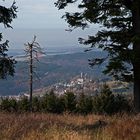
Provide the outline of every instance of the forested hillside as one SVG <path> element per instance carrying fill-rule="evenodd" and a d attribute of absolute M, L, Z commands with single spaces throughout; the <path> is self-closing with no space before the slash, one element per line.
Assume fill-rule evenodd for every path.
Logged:
<path fill-rule="evenodd" d="M 68 54 L 58 55 L 48 55 L 41 58 L 39 62 L 36 63 L 35 67 L 36 74 L 34 74 L 34 81 L 35 79 L 34 85 L 34 89 L 42 88 L 56 83 L 58 82 L 71 80 L 70 79 L 75 76 L 80 75 L 81 72 L 86 74 L 94 79 L 103 79 L 107 77 L 108 76 L 103 75 L 102 72 L 104 65 L 100 66 L 96 66 L 93 70 L 89 65 L 88 59 L 90 59 L 93 57 L 101 56 L 102 55 L 106 55 L 105 51 L 104 53 L 99 51 L 91 51 L 93 52 L 88 52 Z M 14 77 L 9 77 L 5 80 L 0 80 L 0 94 L 3 95 L 15 95 L 20 94 L 27 91 L 28 89 L 28 63 L 19 59 L 21 60 L 17 62 L 16 67 L 16 72 Z"/>

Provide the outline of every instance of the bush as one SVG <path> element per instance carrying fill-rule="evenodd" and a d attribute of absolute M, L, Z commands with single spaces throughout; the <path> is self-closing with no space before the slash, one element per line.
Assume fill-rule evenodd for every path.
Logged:
<path fill-rule="evenodd" d="M 58 98 L 58 95 L 57 97 L 53 91 L 49 92 L 51 93 L 45 95 L 42 100 L 42 101 L 41 105 L 42 103 L 41 107 L 42 105 L 42 110 L 46 112 L 57 113 L 62 113 L 64 109 L 64 107 L 62 106 L 64 106 L 62 101 Z"/>
<path fill-rule="evenodd" d="M 18 107 L 17 100 L 13 98 L 9 99 L 11 98 L 1 98 L 1 107 L 0 107 L 2 111 L 6 111 L 11 112 L 19 110 L 18 109 Z"/>
<path fill-rule="evenodd" d="M 30 110 L 30 103 L 28 98 L 27 97 L 23 97 L 22 99 L 18 101 L 18 107 L 20 112 L 25 112 Z"/>
<path fill-rule="evenodd" d="M 119 94 L 115 96 L 115 106 L 114 107 L 116 111 L 117 109 L 117 112 L 121 112 L 125 111 L 129 112 L 132 111 L 131 104 L 130 106 L 130 101 L 129 101 L 122 95 Z"/>
<path fill-rule="evenodd" d="M 127 99 L 121 95 L 117 94 L 119 95 L 114 96 L 114 93 L 113 95 L 109 87 L 107 87 L 109 86 L 105 84 L 105 86 L 104 84 L 100 94 L 95 96 L 93 100 L 93 110 L 95 113 L 108 114 L 112 114 L 125 111 L 129 111 L 130 109 L 129 103 Z"/>
<path fill-rule="evenodd" d="M 40 99 L 39 97 L 33 97 L 32 102 L 32 110 L 33 112 L 37 112 L 41 110 Z"/>
<path fill-rule="evenodd" d="M 64 94 L 62 98 L 63 98 L 63 99 L 65 111 L 71 112 L 75 112 L 76 108 L 76 97 L 73 92 L 67 92 L 65 93 Z"/>
<path fill-rule="evenodd" d="M 55 113 L 63 113 L 65 111 L 65 107 L 64 100 L 62 96 L 61 96 L 57 98 L 57 112 Z"/>
<path fill-rule="evenodd" d="M 81 93 L 77 101 L 76 108 L 77 113 L 83 114 L 87 114 L 92 112 L 92 107 L 93 109 L 92 102 L 92 98 L 89 96 L 87 96 L 82 93 Z"/>

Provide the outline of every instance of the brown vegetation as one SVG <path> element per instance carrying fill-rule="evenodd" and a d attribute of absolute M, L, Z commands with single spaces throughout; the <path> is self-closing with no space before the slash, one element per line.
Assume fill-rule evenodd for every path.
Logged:
<path fill-rule="evenodd" d="M 138 140 L 140 137 L 140 115 L 135 115 L 137 116 L 131 115 L 129 116 L 125 114 L 126 115 L 105 116 L 93 115 L 89 115 L 85 116 L 77 115 L 64 114 L 62 115 L 48 114 L 30 113 L 20 114 L 4 113 L 0 113 L 0 140 Z"/>

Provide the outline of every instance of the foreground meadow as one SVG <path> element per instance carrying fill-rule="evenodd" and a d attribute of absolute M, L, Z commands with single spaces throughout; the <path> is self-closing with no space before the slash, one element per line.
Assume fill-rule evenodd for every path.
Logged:
<path fill-rule="evenodd" d="M 0 113 L 0 140 L 140 140 L 140 115 L 120 115 L 110 116 L 88 115 L 86 116 L 76 115 L 65 114 L 61 115 L 49 114 L 30 113 L 20 114 L 4 113 Z"/>

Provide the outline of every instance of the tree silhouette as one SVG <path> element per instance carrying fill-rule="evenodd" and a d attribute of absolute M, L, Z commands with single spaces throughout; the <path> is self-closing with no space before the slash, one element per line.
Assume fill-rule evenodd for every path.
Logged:
<path fill-rule="evenodd" d="M 0 78 L 3 79 L 4 79 L 9 75 L 13 76 L 15 71 L 14 72 L 14 68 L 15 60 L 13 58 L 8 56 L 7 53 L 9 45 L 8 46 L 9 41 L 7 39 L 5 42 L 2 42 L 2 39 L 3 37 L 1 32 L 0 35 L 0 42 L 1 42 L 3 43 L 0 43 Z M 11 25 L 10 25 L 14 18 L 16 18 L 17 6 L 16 8 L 15 3 L 14 1 L 10 8 L 6 8 L 8 7 L 2 6 L 0 4 L 0 23 L 4 25 L 5 28 L 12 28 Z"/>
<path fill-rule="evenodd" d="M 120 80 L 133 81 L 134 83 L 134 105 L 136 111 L 140 112 L 140 85 L 139 87 L 140 81 L 140 1 L 138 0 L 95 0 L 58 0 L 55 4 L 59 9 L 63 9 L 70 4 L 75 3 L 78 5 L 78 12 L 70 13 L 68 12 L 63 16 L 69 25 L 69 27 L 73 29 L 79 27 L 83 29 L 87 28 L 91 24 L 100 24 L 99 31 L 95 34 L 97 35 L 89 36 L 88 35 L 88 39 L 79 38 L 80 43 L 87 45 L 91 45 L 91 48 L 100 48 L 103 50 L 108 52 L 107 58 L 98 58 L 90 60 L 90 65 L 93 66 L 96 64 L 100 64 L 104 62 L 108 57 L 108 64 L 103 72 L 106 74 L 113 75 L 116 79 Z"/>
<path fill-rule="evenodd" d="M 37 60 L 38 62 L 38 54 L 44 54 L 42 51 L 42 50 L 38 42 L 36 42 L 36 36 L 34 36 L 34 38 L 32 42 L 30 43 L 25 44 L 26 49 L 25 50 L 26 55 L 28 59 L 29 67 L 29 87 L 30 101 L 30 111 L 32 111 L 32 101 L 33 87 L 33 74 L 35 73 L 34 69 L 35 67 L 34 60 Z"/>

